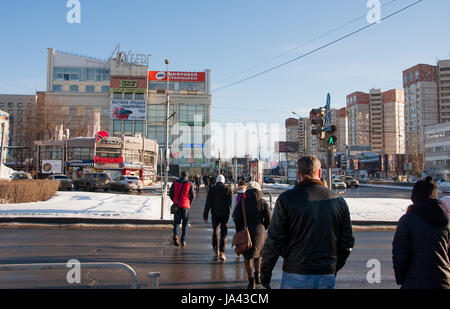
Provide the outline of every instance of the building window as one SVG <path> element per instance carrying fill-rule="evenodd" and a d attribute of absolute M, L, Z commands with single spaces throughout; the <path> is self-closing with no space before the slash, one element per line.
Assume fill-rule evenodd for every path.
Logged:
<path fill-rule="evenodd" d="M 417 71 L 419 70 L 415 71 L 415 79 L 418 80 L 419 78 L 419 71 Z"/>
<path fill-rule="evenodd" d="M 133 136 L 132 131 L 132 125 L 133 121 L 129 120 L 125 120 L 124 123 L 124 135 L 127 136 Z"/>
<path fill-rule="evenodd" d="M 40 148 L 39 146 L 40 156 L 40 160 L 62 160 L 63 156 L 63 148 L 59 146 L 41 146 Z"/>
<path fill-rule="evenodd" d="M 148 121 L 153 122 L 163 122 L 165 121 L 166 113 L 166 109 L 164 104 L 150 104 L 152 105 L 148 105 Z M 174 106 L 175 105 L 171 104 L 169 110 L 169 117 L 174 111 Z M 171 118 L 171 121 L 173 121 L 173 118 Z"/>
<path fill-rule="evenodd" d="M 86 85 L 86 89 L 85 87 L 86 92 L 95 92 L 95 86 L 91 85 Z"/>
<path fill-rule="evenodd" d="M 136 93 L 135 95 L 135 99 L 138 100 L 144 100 L 144 94 L 142 93 Z"/>
<path fill-rule="evenodd" d="M 143 135 L 143 121 L 135 121 L 135 135 L 138 134 Z"/>
<path fill-rule="evenodd" d="M 68 148 L 68 160 L 92 160 L 94 157 L 94 150 L 93 148 L 81 147 L 72 147 Z"/>
<path fill-rule="evenodd" d="M 133 100 L 133 94 L 131 93 L 125 93 L 125 100 Z"/>
<path fill-rule="evenodd" d="M 121 136 L 122 132 L 122 121 L 120 120 L 114 120 L 113 123 L 113 135 L 116 136 Z"/>
<path fill-rule="evenodd" d="M 121 93 L 114 93 L 114 97 L 113 95 L 114 99 L 118 100 L 117 99 L 121 100 L 119 99 L 123 99 L 123 94 Z"/>
<path fill-rule="evenodd" d="M 70 92 L 79 92 L 79 86 L 77 85 L 70 85 Z"/>
<path fill-rule="evenodd" d="M 161 126 L 153 125 L 149 125 L 148 128 L 148 138 L 157 140 L 158 144 L 161 145 L 165 145 L 165 126 L 159 125 Z M 169 127 L 169 140 L 169 144 L 172 144 L 173 140 L 173 136 L 170 133 L 172 131 L 172 127 Z"/>
<path fill-rule="evenodd" d="M 62 85 L 53 85 L 53 91 L 60 92 L 64 91 L 63 90 L 63 89 Z"/>
<path fill-rule="evenodd" d="M 110 87 L 108 86 L 102 86 L 101 89 L 102 93 L 109 93 L 110 91 Z"/>

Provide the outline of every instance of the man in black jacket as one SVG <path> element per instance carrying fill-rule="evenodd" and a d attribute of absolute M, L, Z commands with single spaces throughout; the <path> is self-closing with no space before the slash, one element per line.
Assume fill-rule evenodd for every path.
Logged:
<path fill-rule="evenodd" d="M 212 244 L 214 252 L 214 258 L 218 259 L 219 255 L 222 261 L 226 261 L 225 250 L 227 241 L 228 223 L 230 214 L 230 210 L 232 202 L 232 191 L 230 187 L 225 184 L 225 178 L 222 174 L 217 176 L 216 184 L 210 189 L 206 200 L 204 212 L 204 222 L 207 223 L 209 211 L 211 210 L 212 228 L 213 226 Z M 218 247 L 219 239 L 219 225 L 220 227 L 220 244 Z"/>
<path fill-rule="evenodd" d="M 339 197 L 332 191 L 326 188 L 320 180 L 321 176 L 321 163 L 315 156 L 306 156 L 298 160 L 298 175 L 300 182 L 292 189 L 281 194 L 277 200 L 263 251 L 261 277 L 262 285 L 269 289 L 273 269 L 280 255 L 284 258 L 281 289 L 297 289 L 334 288 L 336 274 L 344 265 L 354 245 L 354 239 L 348 206 L 343 198 Z"/>
<path fill-rule="evenodd" d="M 414 203 L 408 209 L 406 214 L 400 218 L 394 238 L 393 243 L 393 263 L 395 274 L 397 284 L 401 285 L 401 289 L 450 289 L 450 260 L 449 249 L 450 243 L 449 239 L 450 229 L 450 209 L 446 206 L 444 202 L 438 199 L 438 187 L 431 177 L 427 177 L 425 180 L 421 180 L 416 183 L 413 189 L 411 199 Z"/>

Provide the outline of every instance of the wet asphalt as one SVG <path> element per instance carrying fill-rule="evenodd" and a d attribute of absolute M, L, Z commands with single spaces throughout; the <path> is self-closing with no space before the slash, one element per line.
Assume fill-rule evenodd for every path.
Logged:
<path fill-rule="evenodd" d="M 160 287 L 168 289 L 195 289 L 199 288 L 214 289 L 241 289 L 246 287 L 247 281 L 242 257 L 238 258 L 230 247 L 234 228 L 229 228 L 227 258 L 225 263 L 214 260 L 211 248 L 211 238 L 212 230 L 209 224 L 203 223 L 202 216 L 206 194 L 202 191 L 193 203 L 190 217 L 191 227 L 188 233 L 187 247 L 175 247 L 172 243 L 172 233 L 170 229 L 137 230 L 129 229 L 109 229 L 33 228 L 0 228 L 0 264 L 33 263 L 65 263 L 72 258 L 82 262 L 122 262 L 128 264 L 136 271 L 141 287 L 145 287 L 148 281 L 147 272 L 160 272 Z M 399 288 L 395 283 L 391 257 L 393 231 L 373 231 L 369 232 L 355 232 L 355 247 L 344 269 L 337 275 L 336 288 L 374 289 L 381 288 Z M 0 288 L 129 288 L 131 280 L 128 274 L 122 270 L 95 270 L 82 268 L 80 284 L 67 284 L 66 276 L 69 269 L 65 270 L 14 271 L 0 272 Z M 367 279 L 368 272 L 372 269 L 367 266 L 368 260 L 377 259 L 381 266 L 381 283 L 369 283 Z M 280 258 L 273 272 L 272 288 L 279 288 L 282 271 L 282 259 Z M 360 188 L 349 194 L 360 194 L 376 197 L 379 193 Z M 405 194 L 410 192 L 398 192 L 395 196 Z"/>

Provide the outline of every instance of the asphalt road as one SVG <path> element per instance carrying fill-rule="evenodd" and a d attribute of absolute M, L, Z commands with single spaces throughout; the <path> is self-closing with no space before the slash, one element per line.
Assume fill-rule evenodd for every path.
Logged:
<path fill-rule="evenodd" d="M 151 272 L 161 272 L 160 283 L 161 288 L 189 289 L 202 288 L 212 289 L 221 288 L 244 288 L 247 283 L 242 257 L 238 259 L 231 248 L 227 251 L 227 263 L 220 263 L 212 259 L 211 240 L 212 231 L 209 224 L 202 223 L 202 216 L 205 194 L 201 193 L 193 204 L 191 211 L 191 228 L 188 235 L 188 244 L 186 248 L 172 246 L 172 234 L 170 229 L 137 230 L 105 229 L 17 228 L 0 228 L 0 264 L 33 263 L 65 263 L 72 258 L 84 262 L 121 262 L 129 264 L 137 273 L 140 285 L 145 286 L 147 282 L 146 273 Z M 372 232 L 355 232 L 356 241 L 354 250 L 345 267 L 338 275 L 336 288 L 359 288 L 363 289 L 396 288 L 391 259 L 391 245 L 394 231 L 374 231 Z M 122 270 L 82 270 L 81 284 L 68 284 L 66 278 L 68 270 L 10 271 L 0 273 L 0 288 L 75 288 L 86 287 L 109 288 L 126 288 L 130 286 L 130 280 L 128 274 Z M 373 258 L 381 262 L 381 284 L 369 284 L 366 278 L 368 271 L 367 262 Z M 276 288 L 280 285 L 282 259 L 280 258 L 273 275 L 272 287 Z M 349 194 L 379 195 L 374 190 L 359 188 Z M 234 229 L 230 228 L 228 237 L 230 245 Z"/>

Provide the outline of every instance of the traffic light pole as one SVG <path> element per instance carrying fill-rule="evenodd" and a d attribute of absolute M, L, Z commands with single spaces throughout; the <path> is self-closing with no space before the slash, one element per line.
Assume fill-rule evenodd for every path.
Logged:
<path fill-rule="evenodd" d="M 328 187 L 331 191 L 332 189 L 332 166 L 333 154 L 332 147 L 327 146 L 327 165 L 328 183 Z"/>

